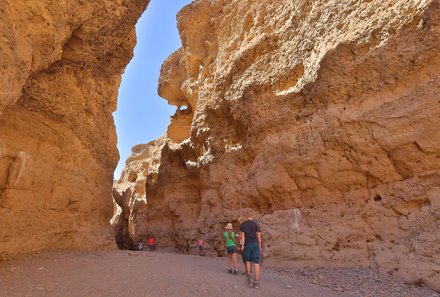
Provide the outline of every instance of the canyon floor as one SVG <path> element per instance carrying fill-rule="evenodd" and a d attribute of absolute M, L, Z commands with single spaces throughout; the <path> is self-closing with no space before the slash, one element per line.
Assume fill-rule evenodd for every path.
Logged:
<path fill-rule="evenodd" d="M 60 251 L 27 256 L 15 260 L 0 262 L 0 297 L 48 296 L 76 297 L 87 296 L 131 296 L 135 297 L 148 296 L 286 296 L 294 297 L 373 296 L 381 297 L 406 296 L 440 297 L 440 293 L 428 289 L 422 286 L 405 284 L 367 269 L 349 268 L 327 269 L 277 268 L 267 259 L 262 268 L 261 289 L 247 288 L 244 275 L 231 275 L 226 273 L 226 258 L 214 258 L 194 256 L 162 251 L 150 252 L 145 251 L 75 252 Z"/>

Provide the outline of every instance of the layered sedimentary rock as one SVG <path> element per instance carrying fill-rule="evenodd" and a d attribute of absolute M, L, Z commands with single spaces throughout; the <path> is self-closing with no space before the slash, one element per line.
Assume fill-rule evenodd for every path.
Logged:
<path fill-rule="evenodd" d="M 158 92 L 171 103 L 179 107 L 168 130 L 171 140 L 160 144 L 161 153 L 146 158 L 153 158 L 154 170 L 143 168 L 142 183 L 146 179 L 146 188 L 139 191 L 146 199 L 142 214 L 127 221 L 133 240 L 145 237 L 147 232 L 155 232 L 164 245 L 172 244 L 187 250 L 194 249 L 198 236 L 205 236 L 210 252 L 222 252 L 224 248 L 221 235 L 225 223 L 233 222 L 236 227 L 243 208 L 253 209 L 262 227 L 266 257 L 305 261 L 319 265 L 369 266 L 410 281 L 420 281 L 440 290 L 440 132 L 440 2 L 436 0 L 418 1 L 395 0 L 391 1 L 330 1 L 250 0 L 218 1 L 199 0 L 185 7 L 178 15 L 178 24 L 183 46 L 163 64 Z M 133 183 L 117 188 L 121 194 L 126 188 L 134 189 L 132 197 L 139 197 Z M 126 172 L 137 171 L 127 162 Z"/>
<path fill-rule="evenodd" d="M 108 222 L 112 213 L 111 193 L 113 174 L 118 158 L 112 113 L 116 107 L 116 97 L 121 74 L 131 57 L 135 41 L 134 24 L 146 6 L 149 0 L 123 1 L 32 1 L 1 1 L 0 6 L 0 156 L 0 260 L 18 253 L 60 248 L 75 249 L 91 249 L 115 246 Z"/>

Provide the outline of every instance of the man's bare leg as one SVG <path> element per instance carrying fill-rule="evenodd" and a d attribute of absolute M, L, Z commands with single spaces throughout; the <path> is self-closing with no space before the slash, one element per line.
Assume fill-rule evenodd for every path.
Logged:
<path fill-rule="evenodd" d="M 251 263 L 251 262 L 246 261 L 246 274 L 249 275 L 250 275 Z"/>
<path fill-rule="evenodd" d="M 254 265 L 254 269 L 255 277 L 254 279 L 257 281 L 259 281 L 260 275 L 260 273 L 259 264 L 255 263 L 252 265 Z"/>
<path fill-rule="evenodd" d="M 251 267 L 251 262 L 246 261 L 246 275 L 248 286 L 248 287 L 252 288 L 253 286 L 253 284 L 252 275 L 250 271 Z"/>

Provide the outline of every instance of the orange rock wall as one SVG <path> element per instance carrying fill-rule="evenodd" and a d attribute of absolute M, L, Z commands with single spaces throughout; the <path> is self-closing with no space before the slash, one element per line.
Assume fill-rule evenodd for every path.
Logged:
<path fill-rule="evenodd" d="M 131 58 L 136 39 L 134 25 L 149 1 L 84 1 L 72 0 L 59 2 L 49 1 L 0 1 L 0 114 L 0 259 L 6 259 L 18 253 L 52 249 L 81 249 L 114 248 L 115 244 L 108 222 L 112 213 L 111 189 L 114 169 L 117 163 L 116 137 L 112 114 L 116 107 L 117 90 L 122 72 Z"/>
<path fill-rule="evenodd" d="M 135 175 L 136 167 L 129 161 L 117 190 L 121 193 L 128 189 L 132 190 L 131 202 L 145 195 L 143 211 L 127 214 L 130 234 L 134 241 L 152 232 L 158 236 L 161 245 L 174 245 L 188 251 L 195 250 L 198 236 L 205 235 L 210 253 L 222 253 L 224 249 L 221 233 L 226 223 L 231 222 L 237 227 L 243 208 L 253 209 L 263 229 L 265 256 L 320 265 L 370 266 L 405 280 L 421 282 L 440 290 L 440 224 L 440 4 L 439 0 L 423 1 L 328 1 L 252 0 L 218 1 L 199 0 L 184 8 L 178 15 L 179 28 L 183 46 L 163 64 L 158 92 L 173 105 L 189 107 L 176 113 L 168 130 L 169 142 L 160 144 L 161 153 L 147 156 L 145 175 Z M 145 190 L 135 190 L 139 183 L 146 183 Z M 128 183 L 127 176 L 137 176 Z"/>

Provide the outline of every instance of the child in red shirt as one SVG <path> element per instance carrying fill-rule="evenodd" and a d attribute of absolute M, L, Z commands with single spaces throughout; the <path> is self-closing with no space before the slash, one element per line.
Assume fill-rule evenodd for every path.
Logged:
<path fill-rule="evenodd" d="M 154 251 L 156 247 L 155 240 L 157 239 L 153 236 L 150 236 L 148 239 L 148 246 L 150 251 Z"/>

